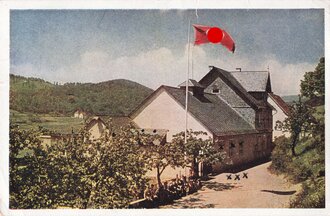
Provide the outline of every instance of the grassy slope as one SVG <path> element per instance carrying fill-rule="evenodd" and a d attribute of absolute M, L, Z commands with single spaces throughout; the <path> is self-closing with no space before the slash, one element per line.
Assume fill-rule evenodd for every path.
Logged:
<path fill-rule="evenodd" d="M 291 171 L 288 175 L 293 179 L 298 182 L 303 182 L 303 191 L 299 194 L 297 198 L 292 205 L 295 207 L 319 207 L 323 205 L 322 200 L 324 199 L 325 165 L 325 152 L 321 150 L 325 148 L 319 145 L 323 145 L 325 144 L 315 141 L 320 139 L 316 137 L 311 138 L 311 134 L 309 137 L 302 138 L 296 148 L 297 156 L 293 158 Z M 324 105 L 315 107 L 316 113 L 315 111 L 314 116 L 318 122 L 324 121 L 324 115 L 325 109 Z"/>
<path fill-rule="evenodd" d="M 69 133 L 73 130 L 72 129 L 76 132 L 80 130 L 85 125 L 84 120 L 76 118 L 70 117 L 56 117 L 45 114 L 22 113 L 14 110 L 10 110 L 10 122 L 14 124 L 18 124 L 21 129 L 26 130 L 32 129 L 36 130 L 40 127 L 53 131 L 59 132 L 62 133 Z"/>

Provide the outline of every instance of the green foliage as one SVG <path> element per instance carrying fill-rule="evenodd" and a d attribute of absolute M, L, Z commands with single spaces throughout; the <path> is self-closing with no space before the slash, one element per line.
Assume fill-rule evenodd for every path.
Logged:
<path fill-rule="evenodd" d="M 115 134 L 111 131 L 98 141 L 90 141 L 88 132 L 82 131 L 78 135 L 58 144 L 46 147 L 42 146 L 38 138 L 38 133 L 33 131 L 23 131 L 15 127 L 10 127 L 10 208 L 56 208 L 61 207 L 84 208 L 120 208 L 127 207 L 128 203 L 134 199 L 140 189 L 144 187 L 146 183 L 145 175 L 146 171 L 143 155 L 137 141 L 134 129 L 130 125 Z M 20 158 L 18 156 L 23 149 L 28 149 L 33 153 Z"/>
<path fill-rule="evenodd" d="M 173 136 L 172 142 L 157 142 L 160 144 L 155 144 L 155 140 L 162 140 L 162 137 L 158 136 L 150 136 L 145 140 L 140 142 L 147 144 L 144 146 L 146 157 L 147 164 L 150 169 L 155 168 L 157 172 L 157 180 L 159 187 L 161 184 L 161 175 L 165 169 L 165 168 L 169 166 L 173 168 L 180 167 L 189 167 L 193 170 L 195 175 L 197 174 L 198 163 L 203 162 L 209 164 L 218 162 L 222 162 L 225 156 L 223 152 L 219 153 L 214 147 L 213 142 L 211 138 L 205 139 L 206 133 L 201 131 L 194 131 L 190 130 L 187 134 L 187 143 L 184 142 L 184 132 L 179 133 Z"/>
<path fill-rule="evenodd" d="M 317 66 L 313 72 L 306 72 L 304 76 L 304 80 L 301 81 L 301 92 L 302 96 L 309 98 L 313 98 L 320 97 L 325 95 L 325 59 L 326 58 L 322 57 L 319 62 Z"/>
<path fill-rule="evenodd" d="M 281 127 L 292 133 L 290 140 L 282 136 L 274 141 L 275 147 L 272 153 L 272 159 L 271 170 L 277 173 L 285 173 L 289 179 L 296 183 L 302 182 L 302 189 L 291 203 L 289 207 L 306 208 L 325 208 L 325 141 L 324 100 L 314 100 L 324 97 L 324 57 L 320 61 L 314 72 L 307 72 L 304 77 L 301 83 L 301 92 L 302 96 L 306 97 L 303 102 L 300 97 L 298 102 L 293 103 L 289 117 L 284 121 Z M 305 137 L 299 138 L 305 133 Z M 291 146 L 291 152 L 288 150 Z M 317 104 L 313 102 L 318 101 Z"/>
<path fill-rule="evenodd" d="M 170 166 L 174 168 L 183 165 L 183 161 L 180 160 L 182 154 L 184 154 L 182 145 L 172 142 L 166 142 L 162 136 L 158 135 L 145 135 L 140 137 L 140 142 L 143 143 L 143 148 L 145 152 L 145 157 L 147 165 L 151 169 L 155 168 L 157 173 L 157 181 L 159 188 L 162 184 L 161 181 L 161 176 L 166 167 Z"/>
<path fill-rule="evenodd" d="M 70 115 L 79 108 L 89 113 L 101 115 L 127 115 L 150 94 L 152 90 L 137 83 L 126 80 L 114 80 L 95 84 L 89 83 L 69 83 L 62 85 L 57 85 L 46 82 L 40 79 L 32 78 L 27 78 L 20 76 L 10 75 L 10 108 L 19 111 L 43 114 Z"/>
<path fill-rule="evenodd" d="M 270 168 L 273 172 L 278 173 L 289 172 L 289 170 L 288 163 L 289 165 L 292 161 L 292 158 L 290 154 L 290 150 L 289 146 L 290 140 L 284 136 L 280 136 L 275 139 L 274 144 L 275 147 L 274 148 L 271 155 L 272 162 Z"/>
<path fill-rule="evenodd" d="M 290 107 L 290 111 L 288 116 L 284 121 L 282 126 L 281 126 L 284 131 L 287 131 L 291 133 L 291 143 L 290 143 L 292 154 L 294 157 L 296 155 L 295 150 L 297 143 L 302 132 L 309 132 L 309 130 L 314 119 L 312 115 L 312 109 L 305 104 L 305 103 L 301 101 L 301 97 L 299 95 L 299 99 L 298 102 L 294 102 Z"/>
<path fill-rule="evenodd" d="M 292 202 L 291 200 L 290 207 L 297 208 L 324 208 L 325 206 L 325 179 L 324 177 L 320 177 L 318 178 L 309 180 L 303 183 L 302 188 L 302 190 Z"/>
<path fill-rule="evenodd" d="M 72 129 L 76 132 L 77 132 L 82 128 L 84 127 L 85 121 L 82 119 L 70 117 L 56 116 L 52 116 L 48 114 L 23 113 L 14 110 L 10 110 L 10 122 L 13 124 L 18 124 L 21 129 L 28 130 L 38 130 L 40 126 L 41 127 L 45 129 L 50 131 L 54 131 L 67 134 L 67 133 L 71 133 Z"/>
<path fill-rule="evenodd" d="M 201 162 L 205 164 L 213 164 L 219 162 L 223 162 L 226 156 L 224 152 L 220 152 L 215 149 L 213 142 L 211 138 L 205 139 L 205 136 L 207 136 L 207 133 L 200 131 L 195 131 L 189 130 L 187 133 L 187 141 L 188 142 L 184 143 L 184 139 L 185 133 L 183 132 L 179 133 L 175 135 L 172 141 L 175 145 L 182 146 L 184 154 L 179 154 L 182 156 L 178 158 L 183 166 L 186 166 L 192 168 L 194 172 L 194 175 L 197 175 L 198 165 Z"/>

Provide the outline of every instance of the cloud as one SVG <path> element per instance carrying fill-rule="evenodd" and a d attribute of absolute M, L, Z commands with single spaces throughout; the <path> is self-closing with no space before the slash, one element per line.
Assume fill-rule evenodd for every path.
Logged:
<path fill-rule="evenodd" d="M 188 69 L 188 45 L 186 45 L 184 54 L 178 55 L 168 48 L 163 47 L 145 52 L 141 52 L 134 56 L 113 57 L 115 53 L 110 53 L 100 50 L 85 51 L 77 61 L 68 66 L 65 66 L 53 72 L 49 72 L 52 70 L 41 70 L 30 64 L 17 66 L 12 67 L 12 73 L 27 76 L 33 76 L 52 81 L 65 82 L 98 82 L 115 79 L 128 79 L 139 83 L 149 87 L 155 89 L 162 85 L 176 86 L 186 79 L 186 73 Z M 290 64 L 281 64 L 274 56 L 268 56 L 264 62 L 256 62 L 249 60 L 249 57 L 235 54 L 230 54 L 215 56 L 209 56 L 202 46 L 197 46 L 190 49 L 189 64 L 190 76 L 197 80 L 201 79 L 209 70 L 208 66 L 212 65 L 218 67 L 231 71 L 238 67 L 242 68 L 242 70 L 266 70 L 269 66 L 271 75 L 273 92 L 280 95 L 287 95 L 299 93 L 299 85 L 305 71 L 312 71 L 316 65 L 306 63 Z"/>

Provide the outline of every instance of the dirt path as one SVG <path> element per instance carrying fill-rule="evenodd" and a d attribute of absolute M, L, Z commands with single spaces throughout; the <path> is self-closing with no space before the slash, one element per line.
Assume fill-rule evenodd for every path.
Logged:
<path fill-rule="evenodd" d="M 270 164 L 270 162 L 263 164 L 238 173 L 237 174 L 240 174 L 240 180 L 234 180 L 235 174 L 232 174 L 232 180 L 227 180 L 228 173 L 224 173 L 216 176 L 212 179 L 203 183 L 202 189 L 196 193 L 185 197 L 176 201 L 170 205 L 160 207 L 163 208 L 284 208 L 288 207 L 291 197 L 295 196 L 295 195 L 299 189 L 299 185 L 292 185 L 281 177 L 270 174 L 267 168 Z M 248 178 L 242 178 L 243 172 L 247 173 Z"/>

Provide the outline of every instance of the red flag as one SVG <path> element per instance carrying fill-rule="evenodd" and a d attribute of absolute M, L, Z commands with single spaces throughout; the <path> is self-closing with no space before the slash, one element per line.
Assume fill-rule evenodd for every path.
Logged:
<path fill-rule="evenodd" d="M 220 43 L 228 49 L 234 53 L 235 49 L 235 43 L 231 36 L 225 31 L 217 27 L 206 26 L 198 25 L 192 25 L 195 29 L 195 45 L 199 45 L 205 43 Z"/>

